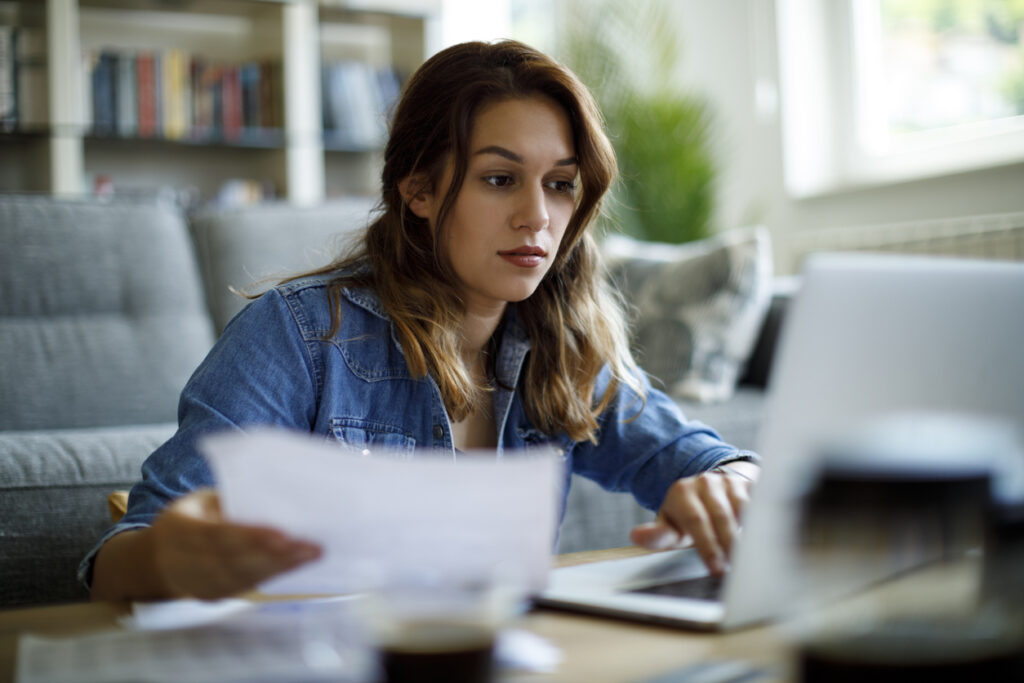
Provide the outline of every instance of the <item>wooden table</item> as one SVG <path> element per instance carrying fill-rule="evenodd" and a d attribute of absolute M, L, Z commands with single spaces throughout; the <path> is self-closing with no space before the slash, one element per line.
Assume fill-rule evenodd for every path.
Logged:
<path fill-rule="evenodd" d="M 705 660 L 740 659 L 777 671 L 774 680 L 790 680 L 788 647 L 778 628 L 768 626 L 721 634 L 698 633 L 609 619 L 536 609 L 525 615 L 517 625 L 548 639 L 562 650 L 564 661 L 556 674 L 506 674 L 501 681 L 632 682 L 643 681 Z M 118 617 L 129 613 L 129 605 L 122 603 L 82 603 L 0 611 L 0 683 L 13 680 L 18 635 L 29 632 L 48 635 L 69 635 L 115 627 Z M 636 547 L 562 555 L 556 560 L 559 567 L 644 553 Z"/>

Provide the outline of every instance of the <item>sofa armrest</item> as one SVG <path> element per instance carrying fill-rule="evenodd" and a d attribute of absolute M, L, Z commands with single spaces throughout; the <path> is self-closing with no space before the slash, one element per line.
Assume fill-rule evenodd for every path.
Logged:
<path fill-rule="evenodd" d="M 113 490 L 127 488 L 140 478 L 141 462 L 174 433 L 175 424 L 99 429 L 0 432 L 0 608 L 86 600 L 89 594 L 75 578 L 79 562 L 111 524 L 106 499 Z"/>

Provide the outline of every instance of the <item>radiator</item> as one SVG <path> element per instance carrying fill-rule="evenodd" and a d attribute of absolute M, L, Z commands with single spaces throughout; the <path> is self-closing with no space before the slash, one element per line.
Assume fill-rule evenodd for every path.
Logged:
<path fill-rule="evenodd" d="M 1024 212 L 1009 213 L 924 221 L 913 221 L 857 227 L 831 228 L 793 233 L 781 236 L 781 251 L 788 254 L 794 272 L 798 270 L 803 259 L 810 253 L 818 251 L 871 251 L 1024 261 Z"/>

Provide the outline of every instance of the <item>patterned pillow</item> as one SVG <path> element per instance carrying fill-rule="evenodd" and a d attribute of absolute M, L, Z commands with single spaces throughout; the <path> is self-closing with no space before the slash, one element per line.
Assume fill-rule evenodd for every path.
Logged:
<path fill-rule="evenodd" d="M 770 302 L 772 267 L 771 246 L 767 229 L 756 227 L 729 231 L 709 239 L 681 245 L 642 242 L 618 235 L 608 236 L 602 246 L 613 282 L 631 309 L 631 344 L 638 363 L 673 397 L 704 402 L 726 401 L 733 393 L 744 364 L 752 350 Z"/>

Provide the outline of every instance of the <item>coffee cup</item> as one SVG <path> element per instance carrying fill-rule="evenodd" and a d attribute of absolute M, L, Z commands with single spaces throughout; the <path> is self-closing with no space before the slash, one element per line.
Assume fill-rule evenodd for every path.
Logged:
<path fill-rule="evenodd" d="M 413 681 L 418 683 L 443 682 L 487 683 L 495 679 L 494 652 L 496 635 L 511 611 L 505 593 L 493 585 L 467 585 L 439 582 L 407 583 L 379 588 L 371 597 L 369 603 L 371 631 L 378 651 L 379 680 L 388 683 L 402 683 Z"/>

